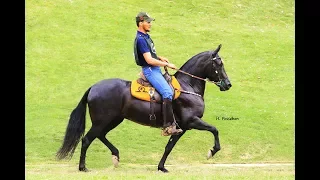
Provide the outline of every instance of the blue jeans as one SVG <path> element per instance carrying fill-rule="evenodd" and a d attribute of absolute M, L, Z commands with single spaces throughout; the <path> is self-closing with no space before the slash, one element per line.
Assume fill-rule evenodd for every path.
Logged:
<path fill-rule="evenodd" d="M 166 80 L 164 78 L 161 71 L 160 67 L 156 66 L 157 67 L 152 67 L 144 66 L 146 67 L 142 67 L 142 71 L 147 80 L 151 83 L 154 88 L 161 94 L 163 100 L 164 99 L 166 98 L 171 100 L 172 101 L 173 96 L 173 92 L 170 86 Z"/>

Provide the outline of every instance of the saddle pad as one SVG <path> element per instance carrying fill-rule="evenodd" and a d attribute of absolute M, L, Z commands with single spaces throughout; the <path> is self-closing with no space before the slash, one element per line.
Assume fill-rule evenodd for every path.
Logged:
<path fill-rule="evenodd" d="M 151 87 L 144 86 L 140 84 L 139 84 L 137 80 L 133 81 L 132 80 L 131 87 L 131 92 L 132 96 L 133 96 L 139 99 L 146 101 L 150 101 L 150 98 L 149 91 Z M 176 78 L 173 75 L 172 78 L 172 83 L 171 83 L 175 90 L 174 94 L 174 98 L 172 99 L 177 99 L 180 95 L 181 92 L 179 91 L 180 87 L 180 85 Z M 158 93 L 156 90 L 155 93 Z"/>

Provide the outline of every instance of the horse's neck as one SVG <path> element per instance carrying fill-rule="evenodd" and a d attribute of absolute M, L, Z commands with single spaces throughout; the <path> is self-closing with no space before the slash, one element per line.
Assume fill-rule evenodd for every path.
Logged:
<path fill-rule="evenodd" d="M 208 51 L 197 54 L 186 62 L 180 69 L 180 71 L 175 72 L 175 77 L 186 85 L 187 86 L 183 88 L 187 88 L 190 87 L 193 91 L 194 92 L 199 94 L 202 95 L 204 94 L 206 81 L 204 79 L 206 78 L 205 67 L 209 66 L 208 62 L 209 63 L 207 59 L 209 59 L 212 53 Z"/>
<path fill-rule="evenodd" d="M 180 83 L 184 91 L 185 90 L 194 92 L 203 96 L 204 94 L 205 88 L 205 84 L 206 84 L 204 80 L 199 79 L 195 77 L 189 76 L 192 75 L 197 76 L 197 77 L 204 78 L 203 75 L 203 71 L 201 74 L 201 71 L 194 68 L 191 70 L 183 70 L 183 67 L 181 70 L 182 72 L 176 72 L 175 75 L 176 78 Z M 190 75 L 183 73 L 184 72 L 186 72 L 190 74 Z"/>

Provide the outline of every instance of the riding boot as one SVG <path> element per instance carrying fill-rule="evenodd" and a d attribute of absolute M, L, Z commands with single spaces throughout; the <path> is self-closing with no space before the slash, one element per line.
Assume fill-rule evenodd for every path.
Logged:
<path fill-rule="evenodd" d="M 177 124 L 175 119 L 172 107 L 172 101 L 169 99 L 164 99 L 163 102 L 162 106 L 163 120 L 163 129 L 162 134 L 163 136 L 176 135 L 182 133 L 183 131 L 182 129 L 178 129 L 176 128 L 176 124 Z"/>

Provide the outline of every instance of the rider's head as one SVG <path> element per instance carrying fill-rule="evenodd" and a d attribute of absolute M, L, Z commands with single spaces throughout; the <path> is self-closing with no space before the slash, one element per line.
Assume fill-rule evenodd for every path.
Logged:
<path fill-rule="evenodd" d="M 136 23 L 137 27 L 142 26 L 144 22 L 151 23 L 151 21 L 154 21 L 155 19 L 151 17 L 145 12 L 139 12 L 136 17 Z"/>

